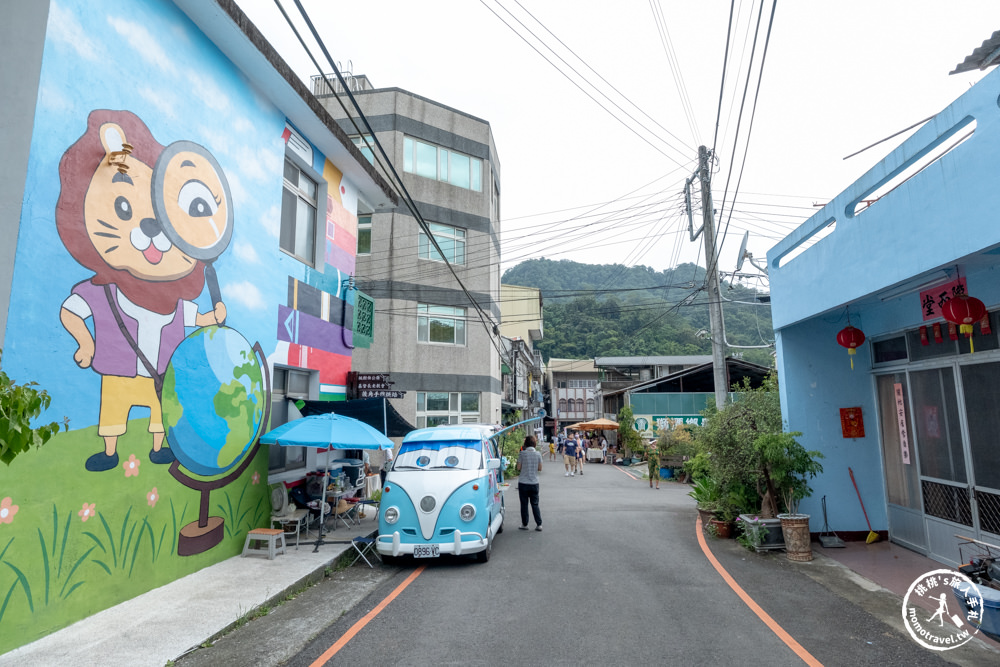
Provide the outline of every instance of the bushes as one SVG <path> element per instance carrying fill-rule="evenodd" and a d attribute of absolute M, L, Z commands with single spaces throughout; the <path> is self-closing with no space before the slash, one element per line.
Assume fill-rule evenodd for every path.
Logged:
<path fill-rule="evenodd" d="M 737 401 L 717 411 L 709 411 L 705 425 L 694 431 L 696 455 L 684 466 L 695 477 L 710 475 L 722 488 L 719 508 L 728 512 L 758 514 L 765 517 L 774 517 L 782 503 L 787 511 L 793 512 L 799 500 L 811 494 L 808 481 L 822 470 L 820 451 L 806 451 L 795 439 L 801 433 L 785 432 L 781 416 L 777 377 L 772 373 L 759 388 L 751 388 L 747 378 L 735 389 L 739 394 Z"/>
<path fill-rule="evenodd" d="M 31 428 L 31 421 L 38 418 L 49 406 L 51 399 L 47 392 L 34 388 L 38 385 L 32 381 L 18 386 L 0 369 L 0 460 L 9 465 L 17 455 L 27 451 L 32 447 L 40 447 L 59 431 L 60 423 L 54 422 Z M 64 420 L 62 427 L 68 431 L 68 420 Z"/>

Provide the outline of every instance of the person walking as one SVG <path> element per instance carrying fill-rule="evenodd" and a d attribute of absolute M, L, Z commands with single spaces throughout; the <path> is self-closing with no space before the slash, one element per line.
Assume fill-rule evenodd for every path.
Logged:
<path fill-rule="evenodd" d="M 659 451 L 654 443 L 649 449 L 648 458 L 648 471 L 650 483 L 650 488 L 654 488 L 654 479 L 655 481 L 655 488 L 659 489 L 660 475 L 659 473 L 660 465 Z"/>
<path fill-rule="evenodd" d="M 548 441 L 549 459 L 551 461 L 556 461 L 556 443 L 553 438 L 549 443 Z"/>
<path fill-rule="evenodd" d="M 575 476 L 576 460 L 576 453 L 577 443 L 575 438 L 571 437 L 566 440 L 566 441 L 563 447 L 563 457 L 565 469 L 566 471 L 565 476 Z"/>
<path fill-rule="evenodd" d="M 602 434 L 600 441 L 600 445 L 602 453 L 602 463 L 607 464 L 608 443 L 607 438 Z"/>
<path fill-rule="evenodd" d="M 586 451 L 586 441 L 577 434 L 576 447 L 576 453 L 575 462 L 576 468 L 581 476 L 583 475 L 583 468 Z"/>
<path fill-rule="evenodd" d="M 542 520 L 539 505 L 539 482 L 537 473 L 542 471 L 542 457 L 535 447 L 536 442 L 534 436 L 526 436 L 516 467 L 519 473 L 518 491 L 519 492 L 521 521 L 520 530 L 528 530 L 528 509 L 529 503 L 536 526 L 535 531 L 542 531 Z"/>

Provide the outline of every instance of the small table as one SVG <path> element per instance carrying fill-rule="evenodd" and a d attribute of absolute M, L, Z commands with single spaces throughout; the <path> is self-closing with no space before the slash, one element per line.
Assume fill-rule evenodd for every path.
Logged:
<path fill-rule="evenodd" d="M 278 524 L 285 534 L 287 538 L 294 534 L 296 551 L 298 549 L 299 539 L 303 526 L 307 519 L 309 512 L 307 509 L 297 509 L 290 513 L 285 515 L 272 515 L 271 520 L 272 524 Z"/>
<path fill-rule="evenodd" d="M 586 457 L 587 461 L 601 461 L 604 457 L 603 450 L 599 448 L 588 448 L 586 453 Z"/>

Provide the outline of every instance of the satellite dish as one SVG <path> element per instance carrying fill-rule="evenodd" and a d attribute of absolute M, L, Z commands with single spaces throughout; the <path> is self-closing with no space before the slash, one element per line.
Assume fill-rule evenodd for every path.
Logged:
<path fill-rule="evenodd" d="M 737 272 L 741 270 L 745 259 L 746 253 L 746 248 L 748 241 L 749 231 L 746 231 L 742 240 L 738 255 L 737 264 L 735 269 Z"/>

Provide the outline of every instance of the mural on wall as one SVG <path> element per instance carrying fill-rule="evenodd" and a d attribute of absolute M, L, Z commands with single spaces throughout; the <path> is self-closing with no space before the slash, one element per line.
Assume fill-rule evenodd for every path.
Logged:
<path fill-rule="evenodd" d="M 61 307 L 60 321 L 76 342 L 75 363 L 101 375 L 97 432 L 104 447 L 86 460 L 86 470 L 99 473 L 119 467 L 118 438 L 126 433 L 132 408 L 147 407 L 151 447 L 148 456 L 152 464 L 169 465 L 174 479 L 204 495 L 199 520 L 180 529 L 178 555 L 192 555 L 217 545 L 224 537 L 223 517 L 208 516 L 207 494 L 239 477 L 253 458 L 256 439 L 266 422 L 270 403 L 267 365 L 259 345 L 254 348 L 235 330 L 224 326 L 227 315 L 212 262 L 226 250 L 233 233 L 234 212 L 228 180 L 214 156 L 201 145 L 181 140 L 162 147 L 137 115 L 127 111 L 94 110 L 89 116 L 85 134 L 64 153 L 59 169 L 61 190 L 55 217 L 60 238 L 73 258 L 95 275 L 75 285 Z M 194 301 L 207 284 L 214 309 L 200 314 Z M 230 475 L 209 481 L 192 478 L 183 468 L 199 476 Z M 123 465 L 128 470 L 139 465 L 134 452 Z M 186 328 L 198 327 L 186 337 Z"/>

